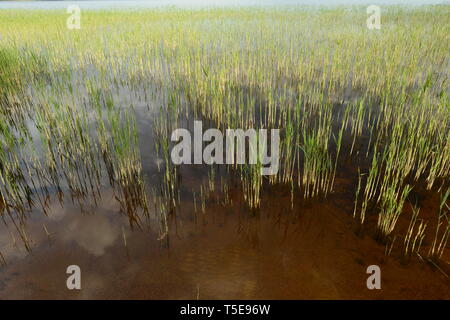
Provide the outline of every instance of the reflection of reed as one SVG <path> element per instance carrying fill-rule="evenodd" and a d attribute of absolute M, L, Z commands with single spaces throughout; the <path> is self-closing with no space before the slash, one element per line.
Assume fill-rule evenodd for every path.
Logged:
<path fill-rule="evenodd" d="M 0 258 L 2 262 L 2 265 L 6 266 L 7 264 L 7 263 L 2 253 L 0 251 Z"/>
<path fill-rule="evenodd" d="M 385 11 L 386 30 L 393 31 L 382 36 L 360 29 L 358 12 L 321 8 L 313 18 L 301 11 L 215 9 L 211 11 L 150 11 L 141 14 L 86 12 L 87 25 L 74 36 L 51 27 L 55 12 L 43 18 L 38 12 L 1 26 L 0 32 L 9 35 L 0 40 L 0 138 L 0 209 L 3 220 L 9 217 L 24 242 L 28 242 L 23 226 L 28 212 L 38 206 L 46 213 L 51 196 L 56 195 L 62 204 L 65 194 L 81 206 L 89 199 L 98 203 L 104 177 L 108 179 L 122 213 L 128 216 L 130 225 L 139 227 L 151 216 L 139 142 L 136 119 L 137 101 L 145 104 L 152 118 L 148 123 L 155 139 L 145 147 L 158 158 L 158 172 L 152 178 L 152 199 L 162 240 L 168 237 L 170 216 L 176 216 L 184 186 L 181 176 L 183 167 L 172 164 L 170 134 L 175 129 L 199 119 L 217 129 L 281 129 L 280 166 L 278 174 L 267 178 L 260 175 L 261 159 L 254 165 L 225 165 L 222 172 L 215 167 L 197 168 L 202 175 L 207 172 L 207 182 L 193 188 L 195 213 L 208 214 L 208 205 L 219 197 L 224 206 L 232 205 L 230 182 L 236 181 L 247 211 L 256 216 L 271 187 L 289 187 L 292 211 L 296 197 L 306 199 L 326 197 L 332 192 L 341 169 L 350 165 L 358 175 L 353 215 L 362 233 L 369 214 L 377 214 L 377 240 L 390 244 L 396 236 L 396 227 L 413 186 L 423 182 L 430 191 L 441 192 L 447 187 L 450 168 L 450 147 L 447 88 L 444 73 L 448 58 L 441 9 L 431 8 L 413 15 L 396 7 Z M 449 234 L 446 206 L 441 206 L 430 257 L 442 257 Z M 407 253 L 421 245 L 426 226 L 416 216 L 407 234 Z M 257 243 L 257 231 L 243 225 L 240 230 Z M 121 25 L 125 18 L 125 28 L 112 28 L 106 35 L 102 24 Z M 223 19 L 226 15 L 235 21 L 231 28 Z M 430 16 L 435 17 L 433 26 L 428 24 Z"/>
<path fill-rule="evenodd" d="M 450 235 L 450 216 L 449 218 L 450 211 L 450 207 L 447 203 L 450 193 L 450 186 L 442 196 L 441 194 L 441 200 L 437 216 L 437 220 L 436 229 L 434 237 L 433 244 L 429 252 L 429 256 L 434 259 L 440 259 L 442 256 L 447 245 L 448 240 Z"/>

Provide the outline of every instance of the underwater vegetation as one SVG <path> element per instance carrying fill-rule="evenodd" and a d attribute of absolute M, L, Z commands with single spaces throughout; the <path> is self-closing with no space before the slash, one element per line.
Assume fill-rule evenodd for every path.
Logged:
<path fill-rule="evenodd" d="M 449 209 L 450 179 L 450 127 L 448 31 L 450 10 L 448 5 L 410 9 L 391 7 L 384 12 L 381 30 L 367 30 L 365 11 L 360 8 L 306 9 L 297 8 L 269 9 L 160 9 L 133 11 L 87 11 L 82 13 L 83 24 L 81 30 L 68 30 L 65 26 L 66 13 L 58 11 L 31 11 L 1 10 L 0 17 L 0 215 L 5 223 L 13 224 L 26 248 L 30 248 L 25 226 L 32 209 L 39 208 L 45 215 L 50 200 L 68 198 L 82 208 L 88 203 L 95 205 L 103 188 L 113 187 L 115 200 L 132 227 L 139 228 L 156 221 L 160 240 L 168 241 L 171 216 L 176 216 L 181 197 L 188 193 L 194 203 L 196 215 L 208 214 L 208 202 L 218 194 L 223 206 L 234 206 L 229 194 L 231 188 L 239 189 L 250 215 L 255 215 L 272 188 L 288 188 L 292 203 L 315 198 L 326 199 L 335 189 L 339 175 L 346 173 L 353 181 L 354 209 L 348 213 L 354 217 L 355 233 L 365 233 L 369 215 L 375 217 L 376 240 L 385 246 L 388 255 L 396 244 L 401 246 L 404 257 L 416 257 L 436 263 L 447 248 L 450 231 Z M 279 169 L 276 175 L 260 176 L 260 164 L 197 165 L 203 182 L 188 191 L 183 185 L 183 165 L 174 165 L 171 160 L 171 133 L 178 128 L 192 128 L 193 120 L 201 120 L 212 129 L 280 129 Z M 433 220 L 422 219 L 420 202 L 411 200 L 419 187 L 439 196 L 439 209 Z M 405 234 L 399 234 L 396 228 L 400 215 L 412 215 Z M 146 175 L 144 156 L 157 166 L 157 174 Z M 426 234 L 433 239 L 425 246 Z"/>

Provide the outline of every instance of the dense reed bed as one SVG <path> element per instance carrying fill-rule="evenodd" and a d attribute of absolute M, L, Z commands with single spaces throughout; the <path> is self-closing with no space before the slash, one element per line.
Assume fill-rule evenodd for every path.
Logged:
<path fill-rule="evenodd" d="M 448 75 L 449 61 L 448 52 L 449 6 L 436 6 L 411 9 L 392 7 L 383 10 L 382 30 L 367 30 L 365 9 L 361 7 L 325 9 L 288 8 L 278 9 L 224 9 L 124 11 L 82 11 L 82 30 L 68 30 L 65 26 L 67 14 L 57 11 L 24 11 L 4 10 L 0 12 L 0 127 L 2 143 L 0 153 L 0 202 L 3 219 L 12 221 L 27 246 L 24 218 L 32 207 L 39 206 L 45 212 L 50 196 L 69 197 L 82 205 L 87 201 L 95 203 L 101 188 L 108 184 L 113 187 L 122 212 L 128 216 L 131 225 L 138 227 L 151 216 L 157 217 L 161 240 L 168 236 L 168 217 L 176 214 L 182 188 L 181 169 L 170 161 L 171 133 L 175 128 L 190 127 L 194 119 L 224 131 L 229 128 L 281 129 L 280 168 L 276 176 L 264 177 L 259 174 L 260 161 L 255 165 L 204 166 L 205 182 L 191 192 L 197 214 L 207 214 L 207 202 L 213 194 L 220 192 L 224 206 L 233 205 L 227 194 L 232 181 L 238 181 L 250 214 L 257 214 L 266 191 L 276 185 L 290 188 L 292 204 L 295 199 L 326 198 L 334 189 L 337 175 L 345 168 L 352 168 L 354 175 L 354 216 L 357 232 L 364 232 L 367 214 L 377 216 L 376 239 L 386 245 L 388 255 L 397 238 L 402 237 L 404 255 L 439 260 L 447 246 L 449 231 L 450 120 Z M 441 196 L 440 209 L 434 222 L 422 220 L 419 205 L 410 201 L 409 195 L 418 184 Z M 153 115 L 147 127 L 155 138 L 151 141 L 140 141 L 136 121 L 143 111 Z M 160 173 L 146 179 L 140 153 L 152 151 Z M 407 234 L 396 234 L 396 225 L 400 215 L 404 214 L 408 203 L 414 208 Z M 433 233 L 433 244 L 425 251 L 422 246 L 425 233 Z"/>

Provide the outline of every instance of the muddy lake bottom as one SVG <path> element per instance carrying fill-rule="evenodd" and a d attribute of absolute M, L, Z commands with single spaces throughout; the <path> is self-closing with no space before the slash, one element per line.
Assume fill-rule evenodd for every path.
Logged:
<path fill-rule="evenodd" d="M 249 213 L 238 187 L 230 189 L 231 205 L 225 206 L 212 195 L 207 201 L 204 213 L 198 208 L 196 213 L 192 200 L 182 198 L 177 214 L 170 217 L 170 235 L 160 242 L 150 220 L 147 227 L 131 230 L 126 216 L 122 215 L 114 202 L 111 190 L 106 189 L 97 207 L 80 212 L 80 208 L 67 200 L 63 205 L 56 201 L 51 206 L 47 217 L 40 212 L 31 212 L 26 226 L 32 249 L 27 253 L 18 239 L 13 245 L 12 234 L 3 223 L 0 229 L 2 251 L 8 263 L 0 269 L 0 299 L 7 299 L 226 299 L 450 299 L 450 282 L 441 271 L 448 271 L 449 249 L 445 250 L 440 269 L 415 257 L 406 261 L 396 246 L 388 257 L 385 253 L 385 246 L 374 240 L 376 215 L 369 215 L 366 230 L 356 233 L 352 217 L 353 201 L 349 191 L 354 189 L 349 180 L 338 176 L 334 192 L 325 199 L 294 199 L 292 205 L 289 188 L 266 186 L 259 212 Z M 78 265 L 81 269 L 82 290 L 68 290 L 66 268 L 70 265 Z M 381 290 L 369 290 L 366 285 L 367 267 L 374 264 L 381 267 Z M 431 196 L 420 196 L 423 216 L 433 218 L 439 198 Z M 405 213 L 399 221 L 399 229 L 407 227 L 409 216 Z M 185 181 L 186 185 L 199 183 L 194 179 Z M 432 240 L 425 239 L 424 251 Z"/>
<path fill-rule="evenodd" d="M 412 10 L 393 8 L 383 12 L 383 31 L 366 30 L 366 11 L 356 8 L 319 9 L 313 14 L 302 9 L 221 9 L 126 12 L 83 11 L 83 28 L 65 33 L 65 11 L 0 11 L 0 33 L 7 35 L 0 39 L 0 236 L 0 299 L 446 299 L 450 299 L 450 252 L 449 247 L 450 151 L 447 73 L 447 6 Z M 263 163 L 239 165 L 177 165 L 170 152 L 174 150 L 173 131 L 182 128 L 193 134 L 193 142 L 202 140 L 202 152 L 208 139 L 195 138 L 196 121 L 202 121 L 203 133 L 208 129 L 280 129 L 279 156 L 278 175 L 262 178 L 258 171 Z M 66 269 L 74 264 L 81 269 L 81 290 L 68 290 Z M 368 266 L 381 267 L 381 290 L 367 288 Z"/>

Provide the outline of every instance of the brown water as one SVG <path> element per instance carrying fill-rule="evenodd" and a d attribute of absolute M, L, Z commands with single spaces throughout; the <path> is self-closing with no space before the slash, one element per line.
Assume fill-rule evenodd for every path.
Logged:
<path fill-rule="evenodd" d="M 67 192 L 62 203 L 54 196 L 46 214 L 34 207 L 21 227 L 30 244 L 31 251 L 26 251 L 16 228 L 7 218 L 0 228 L 0 299 L 88 299 L 95 298 L 122 299 L 126 298 L 149 299 L 450 299 L 450 250 L 446 248 L 441 261 L 436 266 L 415 256 L 410 259 L 404 259 L 398 239 L 389 256 L 385 254 L 386 246 L 375 241 L 378 208 L 369 208 L 364 230 L 357 230 L 352 218 L 357 180 L 357 166 L 368 168 L 370 159 L 362 156 L 357 160 L 342 157 L 338 167 L 334 191 L 325 198 L 303 199 L 302 192 L 296 191 L 292 200 L 290 186 L 271 186 L 266 180 L 263 185 L 261 208 L 251 213 L 243 198 L 240 182 L 222 168 L 216 167 L 215 192 L 210 193 L 203 213 L 198 192 L 199 186 L 208 184 L 208 166 L 183 166 L 179 171 L 180 205 L 169 215 L 170 235 L 159 242 L 159 220 L 151 203 L 152 215 L 138 227 L 130 228 L 129 219 L 120 209 L 113 190 L 104 174 L 99 201 L 96 207 L 91 200 L 73 201 Z M 144 103 L 136 102 L 136 107 L 142 165 L 147 187 L 157 187 L 163 174 L 156 164 L 161 161 L 154 153 L 153 114 Z M 428 231 L 421 250 L 426 254 L 433 239 L 440 196 L 416 184 L 393 234 L 403 236 L 411 217 L 410 203 L 420 205 L 420 217 L 428 221 Z M 77 264 L 81 269 L 81 290 L 68 290 L 66 286 L 66 267 Z M 381 290 L 369 290 L 366 285 L 367 267 L 375 264 L 381 267 Z M 221 177 L 228 181 L 231 204 L 225 204 L 220 182 Z M 367 147 L 367 137 L 363 137 L 354 147 L 364 153 Z M 344 136 L 343 156 L 352 140 Z M 198 195 L 195 208 L 192 193 L 194 189 Z"/>
<path fill-rule="evenodd" d="M 230 194 L 233 204 L 227 207 L 222 204 L 219 196 L 213 193 L 207 202 L 205 213 L 194 209 L 193 201 L 182 197 L 179 211 L 170 218 L 170 234 L 166 241 L 157 241 L 157 221 L 150 221 L 143 230 L 130 230 L 127 217 L 121 214 L 111 191 L 105 188 L 98 207 L 84 210 L 66 200 L 63 207 L 57 200 L 52 203 L 47 218 L 40 212 L 32 212 L 27 222 L 27 233 L 32 249 L 28 254 L 10 226 L 2 224 L 0 228 L 0 248 L 8 264 L 0 269 L 0 298 L 84 299 L 96 298 L 117 299 L 129 298 L 144 299 L 409 299 L 450 299 L 450 282 L 441 271 L 448 272 L 449 250 L 445 251 L 440 270 L 427 262 L 421 262 L 415 257 L 406 262 L 395 246 L 390 256 L 385 255 L 385 247 L 374 240 L 376 215 L 369 215 L 366 229 L 359 237 L 353 227 L 352 219 L 354 183 L 341 172 L 337 179 L 334 193 L 325 199 L 304 200 L 295 198 L 292 209 L 289 188 L 265 186 L 263 201 L 259 212 L 251 215 L 243 202 L 238 185 L 230 185 Z M 66 287 L 66 267 L 73 264 L 80 266 L 82 289 L 70 291 Z M 369 290 L 366 286 L 366 268 L 373 263 L 381 267 L 381 290 Z M 438 196 L 421 197 L 422 217 L 432 220 L 437 209 Z M 398 231 L 408 225 L 410 215 L 403 214 Z M 183 179 L 186 188 L 200 183 L 199 179 Z M 431 239 L 426 238 L 425 247 L 429 246 Z"/>

